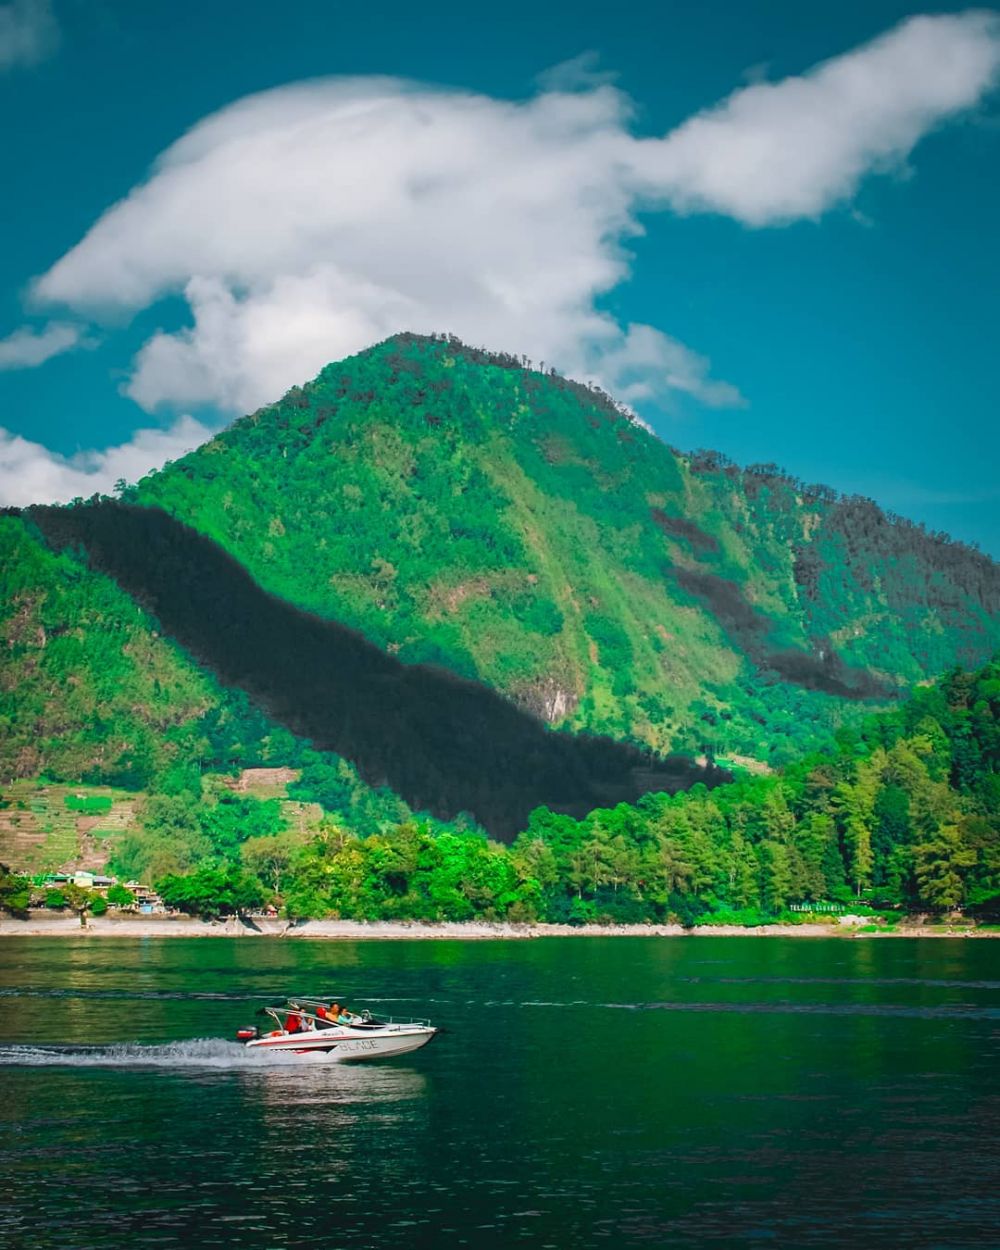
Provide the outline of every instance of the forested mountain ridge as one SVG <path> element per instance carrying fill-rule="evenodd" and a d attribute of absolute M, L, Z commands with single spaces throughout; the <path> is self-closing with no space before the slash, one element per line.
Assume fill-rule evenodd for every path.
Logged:
<path fill-rule="evenodd" d="M 713 453 L 675 453 L 600 392 L 452 342 L 402 336 L 338 365 L 112 500 L 9 512 L 0 522 L 0 786 L 13 778 L 118 787 L 138 796 L 137 835 L 117 860 L 129 872 L 182 870 L 224 850 L 263 817 L 219 791 L 219 775 L 261 765 L 296 770 L 287 798 L 333 816 L 355 834 L 384 833 L 420 810 L 466 827 L 465 810 L 505 838 L 518 831 L 537 802 L 576 817 L 647 791 L 724 780 L 721 772 L 678 760 L 653 770 L 636 747 L 741 754 L 780 764 L 831 742 L 834 729 L 958 662 L 975 666 L 998 644 L 998 569 L 986 556 L 882 513 L 870 502 L 793 482 L 769 465 L 742 471 Z M 569 729 L 604 730 L 616 742 L 544 733 L 534 714 Z"/>
<path fill-rule="evenodd" d="M 1000 569 L 984 555 L 881 512 L 872 502 L 793 482 L 770 465 L 741 470 L 711 452 L 684 456 L 665 445 L 600 392 L 454 342 L 402 335 L 324 370 L 316 380 L 238 422 L 199 449 L 128 490 L 126 499 L 163 510 L 219 543 L 266 589 L 319 616 L 346 624 L 404 663 L 431 662 L 490 686 L 552 723 L 671 750 L 733 752 L 780 763 L 825 740 L 853 702 L 886 702 L 950 666 L 981 664 L 1000 642 Z"/>

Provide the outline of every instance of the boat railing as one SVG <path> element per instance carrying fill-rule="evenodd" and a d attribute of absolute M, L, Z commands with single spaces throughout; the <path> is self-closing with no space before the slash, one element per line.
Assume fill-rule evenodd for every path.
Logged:
<path fill-rule="evenodd" d="M 409 1017 L 401 1018 L 379 1015 L 376 1022 L 381 1025 L 411 1025 L 425 1027 L 431 1027 L 431 1022 L 429 1018 L 415 1018 Z"/>

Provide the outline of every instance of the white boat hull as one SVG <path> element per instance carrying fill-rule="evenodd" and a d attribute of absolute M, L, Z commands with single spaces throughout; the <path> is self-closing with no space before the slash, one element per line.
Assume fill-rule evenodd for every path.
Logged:
<path fill-rule="evenodd" d="M 246 1043 L 247 1050 L 262 1057 L 273 1054 L 282 1060 L 299 1059 L 311 1062 L 321 1061 L 355 1061 L 396 1056 L 414 1051 L 426 1045 L 438 1031 L 434 1027 L 419 1025 L 389 1025 L 376 1029 L 326 1029 L 293 1033 L 276 1033 L 251 1040 Z"/>

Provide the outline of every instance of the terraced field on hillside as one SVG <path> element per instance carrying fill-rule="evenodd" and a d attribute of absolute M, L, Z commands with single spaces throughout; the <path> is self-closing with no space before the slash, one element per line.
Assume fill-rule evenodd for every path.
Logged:
<path fill-rule="evenodd" d="M 0 861 L 28 874 L 81 869 L 99 871 L 105 868 L 121 835 L 142 828 L 142 809 L 148 794 L 105 787 L 42 785 L 33 780 L 17 780 L 3 787 L 0 798 Z M 298 778 L 295 770 L 258 768 L 245 770 L 236 778 L 205 776 L 206 788 L 225 787 L 260 800 L 279 798 L 286 827 L 302 831 L 316 827 L 324 814 L 320 805 L 287 798 L 287 787 Z M 72 804 L 81 799 L 105 799 L 111 804 L 106 812 L 87 814 L 73 809 Z"/>
<path fill-rule="evenodd" d="M 136 825 L 136 812 L 141 796 L 131 792 L 104 787 L 41 785 L 31 780 L 18 780 L 4 787 L 2 793 L 3 807 L 0 811 L 0 860 L 22 871 L 33 873 L 75 869 L 99 870 L 105 865 L 116 837 Z M 106 813 L 88 814 L 73 810 L 65 801 L 81 797 L 105 799 L 111 803 Z"/>

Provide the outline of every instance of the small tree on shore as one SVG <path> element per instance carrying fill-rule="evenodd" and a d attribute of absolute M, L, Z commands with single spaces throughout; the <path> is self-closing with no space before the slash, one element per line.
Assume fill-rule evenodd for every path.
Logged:
<path fill-rule="evenodd" d="M 87 921 L 87 912 L 93 908 L 94 894 L 89 890 L 73 884 L 68 884 L 64 890 L 66 905 L 78 915 L 81 927 L 86 927 Z"/>
<path fill-rule="evenodd" d="M 26 912 L 30 902 L 31 892 L 29 879 L 12 872 L 7 865 L 0 863 L 0 910 L 14 915 L 20 915 Z"/>

